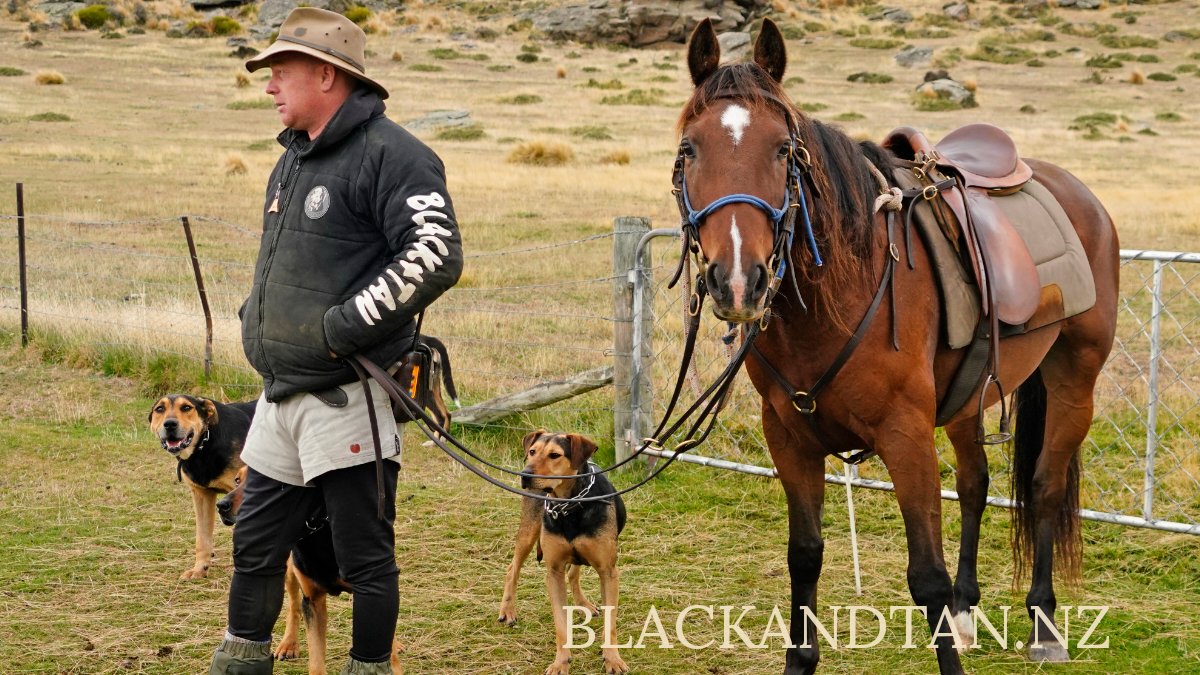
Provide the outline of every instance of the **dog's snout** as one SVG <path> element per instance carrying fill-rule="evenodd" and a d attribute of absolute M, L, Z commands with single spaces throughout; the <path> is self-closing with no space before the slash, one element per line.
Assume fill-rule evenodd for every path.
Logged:
<path fill-rule="evenodd" d="M 175 430 L 178 426 L 178 421 L 173 418 L 169 418 L 163 421 L 163 428 L 169 430 Z"/>
<path fill-rule="evenodd" d="M 534 472 L 533 467 L 527 465 L 522 469 L 521 484 L 522 489 L 529 489 L 533 486 L 532 483 L 533 479 L 532 475 Z"/>

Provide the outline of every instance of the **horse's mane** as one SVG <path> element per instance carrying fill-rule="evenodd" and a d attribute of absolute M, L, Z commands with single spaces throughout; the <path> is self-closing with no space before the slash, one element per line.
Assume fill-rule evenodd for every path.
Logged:
<path fill-rule="evenodd" d="M 697 86 L 682 111 L 677 125 L 680 131 L 712 105 L 723 99 L 736 98 L 755 111 L 772 106 L 785 114 L 811 158 L 809 205 L 814 232 L 824 265 L 817 268 L 804 241 L 798 222 L 793 258 L 796 262 L 795 274 L 814 289 L 816 310 L 850 333 L 837 297 L 863 278 L 863 268 L 874 269 L 874 200 L 880 188 L 866 165 L 868 161 L 888 176 L 893 157 L 876 144 L 869 142 L 856 143 L 839 129 L 806 116 L 793 104 L 781 85 L 756 63 L 737 63 L 721 67 Z"/>

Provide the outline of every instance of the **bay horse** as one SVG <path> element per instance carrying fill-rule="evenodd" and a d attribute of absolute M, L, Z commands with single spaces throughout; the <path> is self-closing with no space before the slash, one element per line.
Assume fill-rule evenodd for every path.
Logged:
<path fill-rule="evenodd" d="M 989 481 L 984 447 L 977 440 L 981 411 L 1004 397 L 980 384 L 974 395 L 981 405 L 966 405 L 943 425 L 955 451 L 962 518 L 962 537 L 956 579 L 952 582 L 943 556 L 939 468 L 934 439 L 935 412 L 966 349 L 951 350 L 940 337 L 941 304 L 926 246 L 893 239 L 884 213 L 872 208 L 882 189 L 871 167 L 888 176 L 897 159 L 874 142 L 854 142 L 839 130 L 803 115 L 780 86 L 788 58 L 779 28 L 767 18 L 754 45 L 753 62 L 719 65 L 720 48 L 710 21 L 700 22 L 689 39 L 688 66 L 695 89 L 678 120 L 681 142 L 675 172 L 685 234 L 702 268 L 696 284 L 705 286 L 718 319 L 760 328 L 745 368 L 761 398 L 764 435 L 786 497 L 789 518 L 788 561 L 792 600 L 785 675 L 814 672 L 819 656 L 813 621 L 823 556 L 821 524 L 826 456 L 860 448 L 875 452 L 889 472 L 905 528 L 908 553 L 907 581 L 915 605 L 925 608 L 941 674 L 963 672 L 954 637 L 973 642 L 972 609 L 980 599 L 976 571 L 979 531 Z M 997 379 L 1016 393 L 1013 540 L 1019 578 L 1026 559 L 1032 558 L 1032 579 L 1026 602 L 1033 625 L 1028 656 L 1031 660 L 1068 661 L 1068 651 L 1052 636 L 1056 606 L 1052 574 L 1056 567 L 1070 579 L 1078 577 L 1081 540 L 1078 521 L 1079 449 L 1090 428 L 1096 379 L 1111 348 L 1115 330 L 1119 248 L 1113 221 L 1093 193 L 1062 167 L 1028 159 L 1038 181 L 1059 201 L 1081 240 L 1095 284 L 1097 301 L 1090 309 L 1065 320 L 1000 340 Z M 808 227 L 781 235 L 778 230 L 790 208 L 807 214 Z M 792 268 L 784 276 L 780 259 Z"/>

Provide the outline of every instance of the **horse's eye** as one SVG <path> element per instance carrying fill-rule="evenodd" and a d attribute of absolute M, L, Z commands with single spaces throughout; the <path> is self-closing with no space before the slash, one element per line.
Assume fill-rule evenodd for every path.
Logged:
<path fill-rule="evenodd" d="M 690 159 L 694 159 L 696 155 L 694 148 L 689 142 L 685 141 L 680 144 L 680 150 L 684 157 Z"/>
<path fill-rule="evenodd" d="M 791 151 L 791 143 L 785 143 L 779 148 L 778 155 L 778 159 L 786 159 L 790 155 Z"/>

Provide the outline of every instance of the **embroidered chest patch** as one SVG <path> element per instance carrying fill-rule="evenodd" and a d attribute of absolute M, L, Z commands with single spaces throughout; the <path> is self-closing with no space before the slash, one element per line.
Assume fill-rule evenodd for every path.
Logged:
<path fill-rule="evenodd" d="M 330 204 L 330 197 L 328 189 L 324 186 L 319 185 L 311 189 L 305 200 L 305 212 L 308 217 L 315 220 L 320 218 L 325 215 L 329 208 Z"/>

